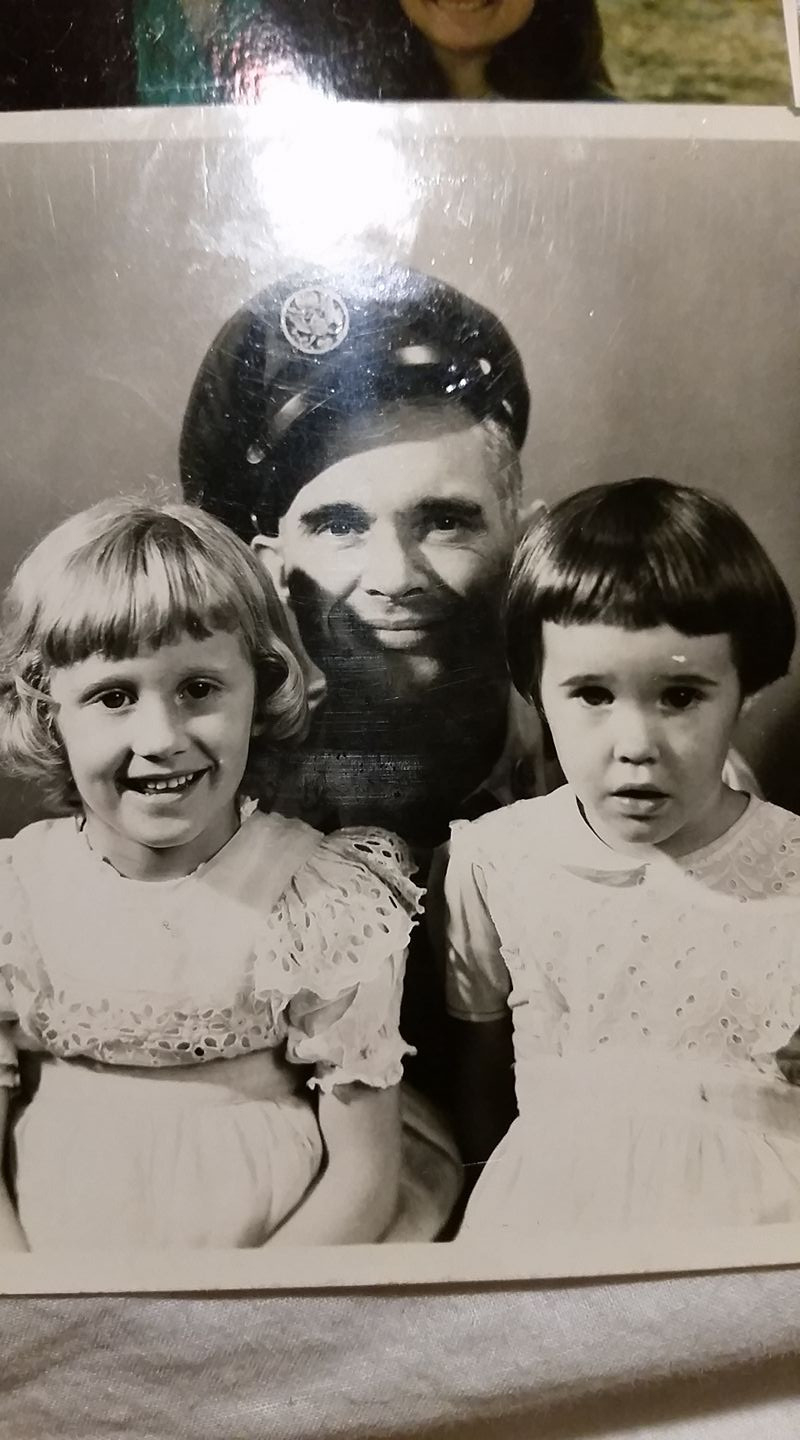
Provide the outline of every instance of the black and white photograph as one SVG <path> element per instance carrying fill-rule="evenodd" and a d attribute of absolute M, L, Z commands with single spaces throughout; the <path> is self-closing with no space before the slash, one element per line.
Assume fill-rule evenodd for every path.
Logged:
<path fill-rule="evenodd" d="M 793 660 L 800 524 L 797 508 L 797 139 L 788 113 L 590 105 L 361 112 L 304 99 L 277 111 L 135 111 L 4 117 L 0 165 L 5 217 L 0 698 L 4 1179 L 0 1208 L 2 1290 L 230 1289 L 604 1275 L 790 1263 L 800 1254 L 800 800 L 794 756 L 800 694 Z"/>

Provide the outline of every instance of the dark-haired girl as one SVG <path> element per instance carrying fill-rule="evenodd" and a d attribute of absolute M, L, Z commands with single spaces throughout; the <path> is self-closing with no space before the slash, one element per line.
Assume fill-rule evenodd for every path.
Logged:
<path fill-rule="evenodd" d="M 695 490 L 646 479 L 585 490 L 539 515 L 517 549 L 508 592 L 507 645 L 512 677 L 549 726 L 567 784 L 552 794 L 454 828 L 445 884 L 449 1005 L 459 1039 L 461 1136 L 466 1160 L 486 1163 L 466 1210 L 465 1229 L 531 1237 L 544 1226 L 747 1225 L 800 1220 L 800 1095 L 782 1077 L 773 1057 L 800 1021 L 800 819 L 774 805 L 728 787 L 721 775 L 738 716 L 756 693 L 787 672 L 795 637 L 793 609 L 785 587 L 750 529 L 728 506 Z"/>

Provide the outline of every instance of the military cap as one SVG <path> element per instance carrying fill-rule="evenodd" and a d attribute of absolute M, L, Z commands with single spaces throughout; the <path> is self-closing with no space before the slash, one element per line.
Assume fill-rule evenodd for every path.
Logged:
<path fill-rule="evenodd" d="M 345 277 L 319 272 L 279 280 L 246 303 L 224 325 L 202 361 L 185 412 L 180 445 L 181 478 L 185 495 L 223 520 L 248 540 L 256 533 L 274 534 L 296 494 L 323 469 L 358 448 L 346 422 L 360 416 L 377 416 L 396 403 L 459 405 L 477 421 L 492 419 L 504 428 L 518 450 L 526 436 L 530 399 L 522 362 L 509 334 L 495 314 L 445 282 L 400 266 L 356 268 Z"/>

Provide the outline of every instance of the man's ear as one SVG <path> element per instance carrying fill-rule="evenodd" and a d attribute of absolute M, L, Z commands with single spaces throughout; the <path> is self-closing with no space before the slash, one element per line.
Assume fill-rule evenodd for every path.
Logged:
<path fill-rule="evenodd" d="M 742 701 L 739 713 L 739 718 L 745 716 L 758 701 L 763 691 L 757 691 L 744 697 Z"/>
<path fill-rule="evenodd" d="M 521 507 L 518 519 L 518 530 L 520 534 L 525 530 L 539 514 L 547 509 L 546 502 L 540 498 L 536 498 Z"/>
<path fill-rule="evenodd" d="M 267 536 L 259 533 L 250 542 L 251 548 L 267 571 L 278 594 L 284 601 L 288 599 L 288 592 L 280 538 L 276 536 Z"/>

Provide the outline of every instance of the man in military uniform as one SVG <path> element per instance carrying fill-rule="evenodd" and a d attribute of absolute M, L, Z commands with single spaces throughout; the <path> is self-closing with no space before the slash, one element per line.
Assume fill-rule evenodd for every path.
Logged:
<path fill-rule="evenodd" d="M 180 464 L 186 495 L 219 516 L 260 551 L 289 602 L 309 661 L 316 722 L 294 771 L 283 772 L 273 804 L 326 830 L 350 823 L 382 823 L 403 836 L 415 850 L 424 884 L 432 848 L 447 839 L 449 823 L 546 790 L 562 780 L 555 757 L 548 758 L 537 715 L 511 691 L 502 644 L 502 597 L 508 566 L 523 515 L 519 454 L 527 432 L 530 398 L 521 358 L 506 329 L 493 313 L 448 284 L 400 267 L 366 268 L 347 275 L 286 279 L 259 294 L 226 323 L 202 363 L 185 414 Z M 415 1078 L 434 1091 L 442 1079 L 443 1004 L 420 930 L 410 953 L 403 1020 L 404 1034 L 421 1052 Z M 749 770 L 729 766 L 728 783 L 752 786 Z"/>
<path fill-rule="evenodd" d="M 225 326 L 202 363 L 186 412 L 180 452 L 184 492 L 224 520 L 260 551 L 287 597 L 313 669 L 311 690 L 316 712 L 312 735 L 294 773 L 284 774 L 275 804 L 327 829 L 346 823 L 383 823 L 407 838 L 421 858 L 447 835 L 448 823 L 545 788 L 540 731 L 534 712 L 512 702 L 500 635 L 502 591 L 521 513 L 520 451 L 528 425 L 529 393 L 520 356 L 498 317 L 448 284 L 400 267 L 367 268 L 339 277 L 314 275 L 277 283 L 243 307 Z"/>

